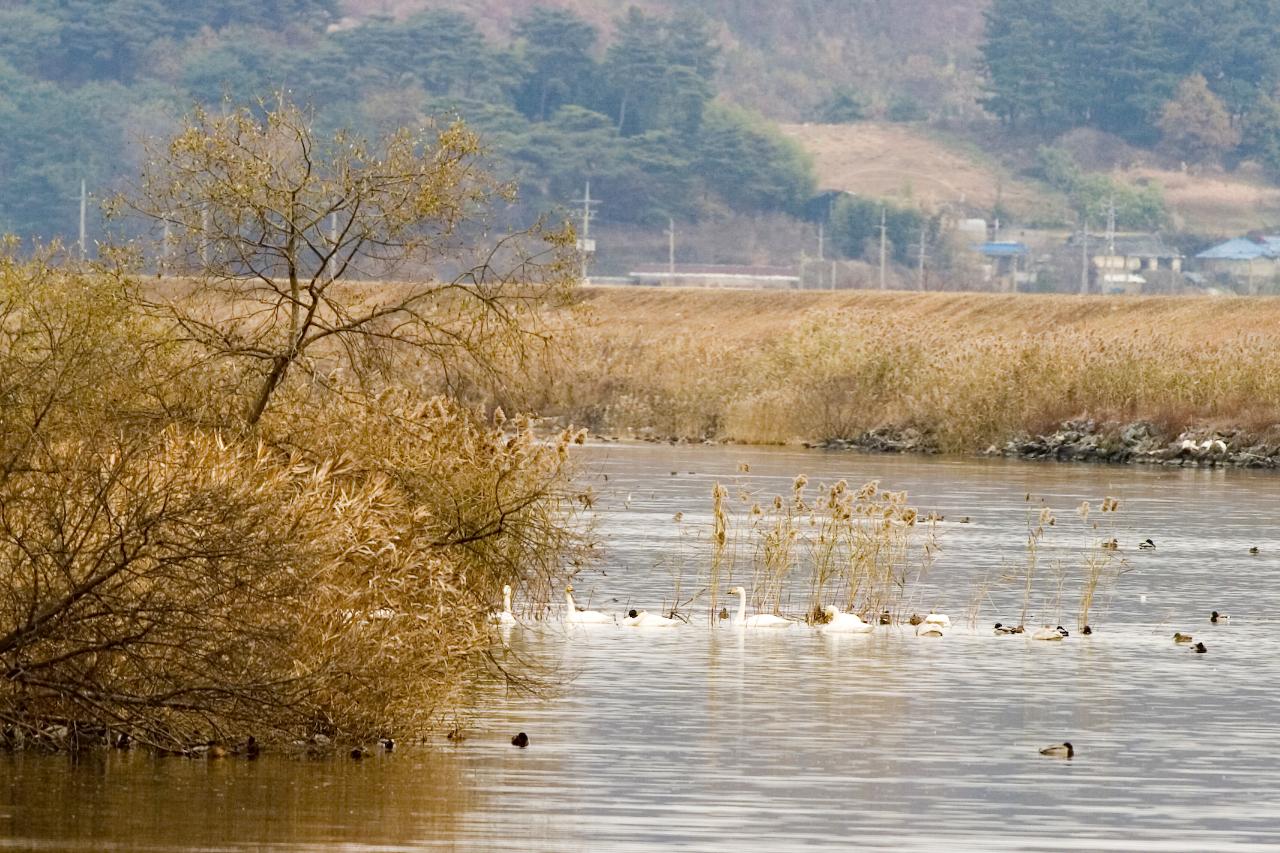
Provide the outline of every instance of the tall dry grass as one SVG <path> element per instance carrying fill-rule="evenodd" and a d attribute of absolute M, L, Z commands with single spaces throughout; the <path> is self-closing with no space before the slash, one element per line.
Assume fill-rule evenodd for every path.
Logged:
<path fill-rule="evenodd" d="M 716 438 L 758 443 L 847 438 L 884 426 L 916 428 L 935 450 L 971 452 L 1021 433 L 1040 433 L 1078 415 L 1115 423 L 1148 420 L 1170 438 L 1193 426 L 1232 427 L 1266 439 L 1280 432 L 1280 300 L 1194 297 L 1122 298 L 971 294 L 837 294 L 629 289 L 594 289 L 578 307 L 569 359 L 546 365 L 538 407 L 600 430 L 692 439 Z"/>
<path fill-rule="evenodd" d="M 533 612 L 560 588 L 583 542 L 575 518 L 569 446 L 581 435 L 566 429 L 549 442 L 528 417 L 487 416 L 457 399 L 425 392 L 421 375 L 396 372 L 362 384 L 335 370 L 323 382 L 285 381 L 252 429 L 244 421 L 242 373 L 222 360 L 203 358 L 136 306 L 137 285 L 126 274 L 16 257 L 0 242 L 0 721 L 0 746 L 71 748 L 127 735 L 137 743 L 178 752 L 209 741 L 287 741 L 322 734 L 336 741 L 369 742 L 382 735 L 416 738 L 509 681 L 530 682 L 528 671 L 515 666 L 489 621 L 508 583 Z"/>
<path fill-rule="evenodd" d="M 736 549 L 742 549 L 750 571 L 750 605 L 758 612 L 799 614 L 795 599 L 802 601 L 803 616 L 810 621 L 823 621 L 822 608 L 829 603 L 873 619 L 883 612 L 900 613 L 910 602 L 917 584 L 928 574 L 937 546 L 933 522 L 909 504 L 907 493 L 886 491 L 873 481 L 854 489 L 844 480 L 818 486 L 815 494 L 810 494 L 808 478 L 801 474 L 794 479 L 790 493 L 762 500 L 744 490 L 739 493 L 740 512 L 736 516 L 726 504 L 727 489 L 717 483 L 712 492 L 714 526 L 710 567 L 711 586 L 723 581 L 724 566 L 736 563 Z"/>

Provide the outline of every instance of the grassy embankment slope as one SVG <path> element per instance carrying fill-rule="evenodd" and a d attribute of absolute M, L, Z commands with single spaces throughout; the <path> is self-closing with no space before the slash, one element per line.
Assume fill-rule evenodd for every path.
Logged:
<path fill-rule="evenodd" d="M 1047 186 L 1019 175 L 972 144 L 956 141 L 923 125 L 865 122 L 845 125 L 799 124 L 785 125 L 782 130 L 812 155 L 820 188 L 839 189 L 874 198 L 888 198 L 904 204 L 921 204 L 932 210 L 943 204 L 965 203 L 975 209 L 992 209 L 998 200 L 1020 220 L 1072 220 L 1063 196 Z M 1213 237 L 1235 236 L 1252 229 L 1274 228 L 1280 217 L 1280 189 L 1250 166 L 1231 172 L 1205 168 L 1193 173 L 1159 167 L 1153 163 L 1138 163 L 1109 173 L 1112 178 L 1126 185 L 1153 182 L 1161 186 L 1175 229 Z"/>
<path fill-rule="evenodd" d="M 760 443 L 849 438 L 879 427 L 913 427 L 943 451 L 972 452 L 1024 432 L 1040 433 L 1078 415 L 1119 424 L 1148 419 L 1168 438 L 1188 428 L 1237 428 L 1264 439 L 1280 437 L 1280 299 L 1171 297 L 1132 298 L 935 293 L 920 294 L 865 292 L 826 293 L 588 288 L 581 299 L 585 318 L 571 363 L 558 372 L 555 397 L 542 407 L 600 430 L 689 438 L 721 438 Z"/>

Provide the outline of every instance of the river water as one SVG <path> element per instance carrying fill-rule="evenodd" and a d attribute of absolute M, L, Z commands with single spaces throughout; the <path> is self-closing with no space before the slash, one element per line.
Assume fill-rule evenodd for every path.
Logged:
<path fill-rule="evenodd" d="M 706 559 L 711 487 L 718 481 L 765 498 L 788 493 L 794 475 L 909 490 L 914 506 L 939 512 L 940 554 L 913 603 L 948 611 L 956 625 L 946 638 L 929 640 L 893 626 L 862 636 L 823 636 L 802 625 L 780 632 L 709 629 L 704 621 L 668 630 L 513 628 L 505 639 L 525 660 L 556 662 L 575 677 L 549 699 L 513 695 L 471 715 L 463 742 L 406 747 L 359 762 L 264 755 L 258 762 L 155 759 L 136 751 L 87 757 L 0 756 L 0 848 L 66 850 L 526 850 L 547 851 L 916 849 L 1123 850 L 1272 849 L 1280 845 L 1280 619 L 1280 478 L 1265 473 L 856 455 L 777 449 L 607 445 L 584 448 L 582 464 L 600 498 L 594 512 L 605 555 L 600 568 L 575 579 L 579 602 L 610 611 L 638 605 L 657 612 L 680 579 L 687 593 Z M 1035 618 L 1073 629 L 1061 644 L 993 635 L 992 622 L 1018 620 L 1023 588 L 998 578 L 1024 562 L 1028 523 L 1043 499 L 1059 519 L 1041 543 L 1042 578 L 1030 601 Z M 1117 537 L 1126 570 L 1094 603 L 1092 637 L 1075 632 L 1075 574 L 1102 535 Z M 1122 502 L 1103 530 L 1086 530 L 1074 509 L 1108 495 Z M 1039 748 L 1066 739 L 1078 750 L 1072 760 L 1043 757 Z M 1209 650 L 1196 655 L 1171 640 L 1174 630 L 1193 633 Z M 530 734 L 527 750 L 509 745 L 516 730 Z M 1211 609 L 1232 614 L 1230 624 L 1209 624 Z M 1135 548 L 1149 536 L 1157 549 Z"/>

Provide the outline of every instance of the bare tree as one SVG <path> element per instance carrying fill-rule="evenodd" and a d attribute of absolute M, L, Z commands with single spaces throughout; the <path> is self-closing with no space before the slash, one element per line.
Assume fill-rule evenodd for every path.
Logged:
<path fill-rule="evenodd" d="M 6 245 L 0 256 L 0 744 L 34 740 L 62 747 L 119 733 L 169 751 L 248 735 L 279 742 L 322 732 L 347 741 L 425 733 L 437 717 L 506 673 L 488 618 L 506 583 L 534 603 L 547 601 L 581 542 L 574 526 L 568 446 L 581 435 L 567 430 L 548 443 L 525 417 L 488 419 L 458 399 L 427 390 L 436 377 L 448 387 L 481 370 L 497 379 L 548 333 L 541 309 L 569 291 L 568 233 L 529 232 L 516 238 L 487 238 L 484 207 L 505 196 L 476 166 L 476 139 L 459 125 L 424 140 L 395 133 L 375 155 L 341 134 L 321 144 L 301 111 L 281 101 L 259 121 L 249 110 L 195 118 L 148 168 L 138 194 L 122 204 L 152 217 L 184 254 L 188 278 L 141 284 L 124 269 L 62 263 L 51 253 L 23 263 Z M 407 278 L 452 265 L 452 275 Z M 364 280 L 374 274 L 407 277 L 390 283 Z"/>
<path fill-rule="evenodd" d="M 115 209 L 147 216 L 169 240 L 160 247 L 162 258 L 177 257 L 188 286 L 153 295 L 149 308 L 176 321 L 180 334 L 215 358 L 247 367 L 253 379 L 243 417 L 255 425 L 287 376 L 301 365 L 323 379 L 338 365 L 360 378 L 398 356 L 428 358 L 447 376 L 466 364 L 498 379 L 511 354 L 544 337 L 536 320 L 537 308 L 564 296 L 572 283 L 572 232 L 534 229 L 492 239 L 486 218 L 495 203 L 512 198 L 513 188 L 496 184 L 480 167 L 481 148 L 476 136 L 460 123 L 424 132 L 397 131 L 375 146 L 342 132 L 320 139 L 308 114 L 281 96 L 259 113 L 243 107 L 215 116 L 198 107 L 178 136 L 149 155 L 138 191 L 117 200 Z"/>

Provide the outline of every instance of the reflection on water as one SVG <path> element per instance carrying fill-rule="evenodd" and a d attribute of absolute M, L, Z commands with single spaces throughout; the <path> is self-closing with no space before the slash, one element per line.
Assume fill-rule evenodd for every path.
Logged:
<path fill-rule="evenodd" d="M 980 583 L 1021 559 L 1029 491 L 1067 517 L 1081 500 L 1122 499 L 1121 545 L 1152 536 L 1158 550 L 1122 552 L 1132 567 L 1093 618 L 1098 634 L 1045 644 L 958 625 L 944 640 L 924 640 L 893 628 L 865 636 L 821 636 L 801 627 L 776 634 L 690 626 L 672 630 L 509 631 L 513 651 L 537 660 L 558 660 L 579 676 L 549 701 L 517 696 L 479 713 L 466 742 L 406 748 L 362 762 L 264 757 L 256 762 L 199 762 L 114 753 L 71 764 L 64 757 L 0 756 L 0 847 L 60 849 L 364 849 L 557 850 L 927 848 L 941 843 L 990 849 L 1245 849 L 1280 844 L 1280 720 L 1270 696 L 1280 678 L 1280 607 L 1279 477 L 1245 472 L 1094 467 L 842 455 L 770 450 L 614 446 L 588 449 L 609 556 L 603 570 L 574 581 L 581 601 L 599 609 L 661 608 L 680 566 L 691 588 L 702 547 L 690 532 L 708 521 L 710 486 L 717 479 L 768 495 L 786 491 L 794 474 L 856 482 L 877 478 L 944 515 L 942 556 L 918 602 L 964 615 Z M 1016 614 L 1020 594 L 996 589 L 981 614 L 981 626 Z M 1054 531 L 1042 559 L 1078 563 L 1081 537 Z M 1051 595 L 1035 599 L 1040 617 L 1074 627 L 1070 582 L 1060 612 Z M 1041 757 L 1039 747 L 1066 739 L 1079 750 L 1072 761 Z M 1193 633 L 1211 649 L 1199 656 L 1171 643 L 1174 629 Z M 1212 608 L 1234 614 L 1230 627 L 1208 624 Z M 518 729 L 531 735 L 526 751 L 508 744 Z"/>

